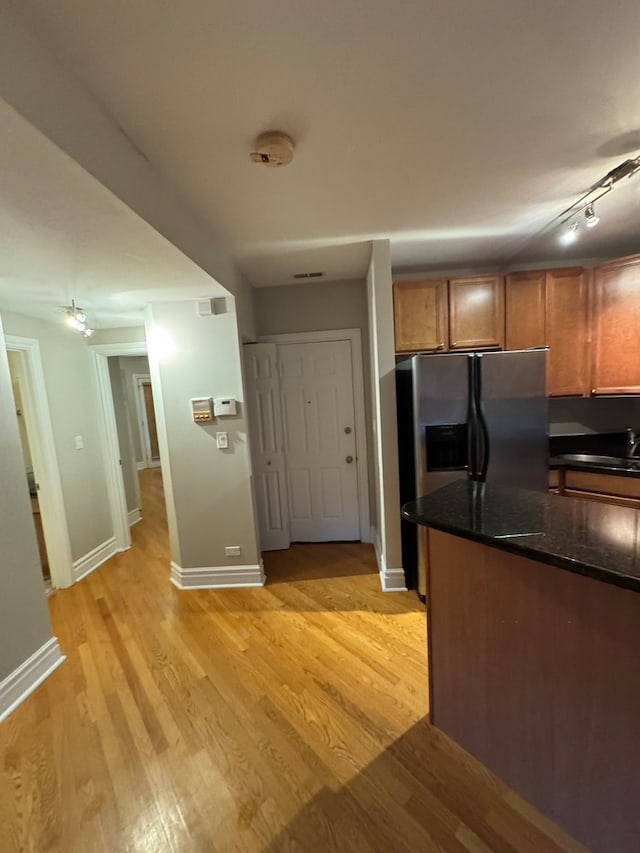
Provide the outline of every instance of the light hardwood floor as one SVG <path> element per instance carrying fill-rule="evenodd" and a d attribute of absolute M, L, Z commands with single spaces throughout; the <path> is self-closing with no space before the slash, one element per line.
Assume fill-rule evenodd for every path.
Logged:
<path fill-rule="evenodd" d="M 144 520 L 133 528 L 134 548 L 108 562 L 73 588 L 56 593 L 49 601 L 54 630 L 68 659 L 0 728 L 0 850 L 75 853 L 134 851 L 194 851 L 401 853 L 424 851 L 515 851 L 519 853 L 581 849 L 428 724 L 425 621 L 423 609 L 414 594 L 381 594 L 370 545 L 302 545 L 265 556 L 266 589 L 180 592 L 171 585 L 160 470 L 143 471 Z"/>

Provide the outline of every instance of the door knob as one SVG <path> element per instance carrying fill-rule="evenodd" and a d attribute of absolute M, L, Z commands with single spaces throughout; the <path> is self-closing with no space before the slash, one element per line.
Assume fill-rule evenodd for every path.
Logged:
<path fill-rule="evenodd" d="M 353 462 L 353 457 L 350 455 L 349 454 L 346 458 L 346 462 L 350 464 L 351 463 Z"/>
<path fill-rule="evenodd" d="M 345 426 L 344 432 L 347 434 L 351 434 L 352 430 L 352 428 L 348 426 L 346 428 Z"/>

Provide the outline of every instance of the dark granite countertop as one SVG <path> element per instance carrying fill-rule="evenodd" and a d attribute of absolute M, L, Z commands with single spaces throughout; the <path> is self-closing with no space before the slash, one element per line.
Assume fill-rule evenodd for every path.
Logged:
<path fill-rule="evenodd" d="M 613 457 L 612 463 L 591 461 L 578 461 L 565 458 L 565 455 L 560 455 L 549 458 L 549 469 L 556 469 L 565 468 L 573 470 L 584 470 L 597 473 L 636 478 L 640 477 L 640 458 L 630 459 L 622 457 L 617 458 Z"/>
<path fill-rule="evenodd" d="M 577 573 L 640 592 L 640 510 L 539 492 L 479 484 L 461 479 L 401 508 L 405 519 Z"/>
<path fill-rule="evenodd" d="M 640 477 L 640 457 L 630 457 L 626 433 L 597 433 L 595 434 L 586 434 L 551 436 L 549 440 L 550 460 L 549 465 L 551 469 L 565 468 L 573 470 L 584 470 L 593 472 L 626 477 Z M 595 457 L 590 461 L 571 459 L 575 454 L 586 454 Z"/>

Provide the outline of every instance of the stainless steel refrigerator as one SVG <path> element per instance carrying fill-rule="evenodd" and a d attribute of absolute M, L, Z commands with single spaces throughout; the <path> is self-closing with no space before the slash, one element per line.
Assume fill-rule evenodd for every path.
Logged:
<path fill-rule="evenodd" d="M 546 391 L 546 349 L 456 354 L 416 355 L 396 365 L 401 503 L 414 500 L 460 478 L 527 489 L 546 491 L 548 487 L 548 405 Z M 418 526 L 402 521 L 403 562 L 408 585 L 423 594 L 426 571 L 424 530 Z"/>

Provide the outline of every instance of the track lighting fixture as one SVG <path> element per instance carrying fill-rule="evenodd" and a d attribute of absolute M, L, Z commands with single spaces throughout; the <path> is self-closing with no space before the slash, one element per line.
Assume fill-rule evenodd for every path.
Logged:
<path fill-rule="evenodd" d="M 563 245 L 569 245 L 577 239 L 581 221 L 580 214 L 584 213 L 584 224 L 589 228 L 593 228 L 600 222 L 600 218 L 595 212 L 594 208 L 595 202 L 612 191 L 618 182 L 632 177 L 640 172 L 640 156 L 623 161 L 595 183 L 569 207 L 558 216 L 544 229 L 559 225 L 563 228 L 558 236 L 559 242 Z"/>
<path fill-rule="evenodd" d="M 66 316 L 66 321 L 68 325 L 81 333 L 85 337 L 90 337 L 94 330 L 88 326 L 86 320 L 86 315 L 83 309 L 76 306 L 75 302 L 72 298 L 71 306 L 66 306 L 61 309 Z"/>

